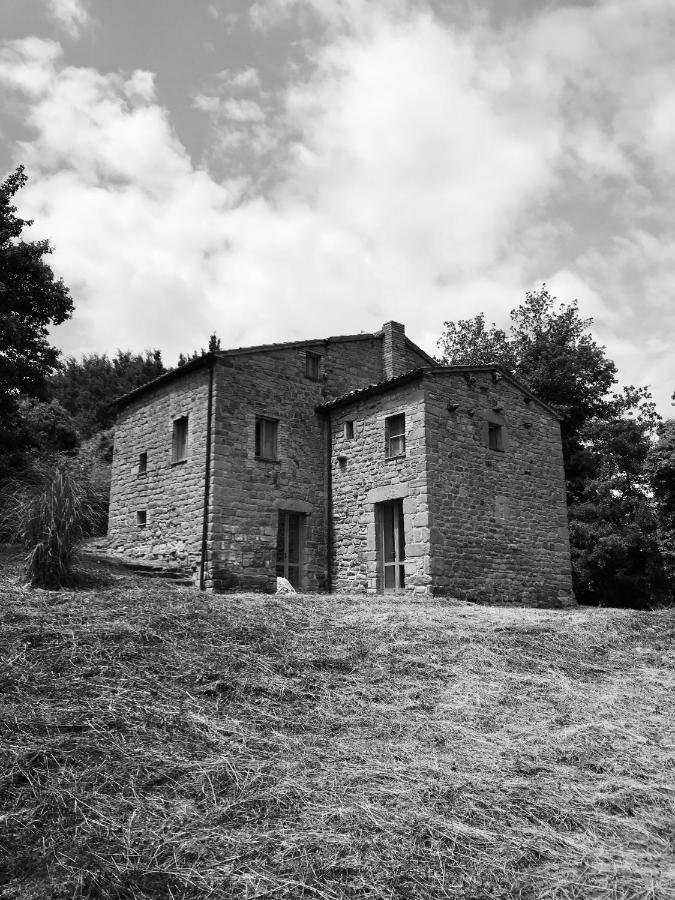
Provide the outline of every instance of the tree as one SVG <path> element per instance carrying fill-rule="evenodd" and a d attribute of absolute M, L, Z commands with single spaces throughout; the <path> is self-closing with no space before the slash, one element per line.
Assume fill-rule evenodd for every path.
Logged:
<path fill-rule="evenodd" d="M 166 372 L 159 350 L 148 350 L 141 354 L 118 350 L 116 355 L 111 359 L 106 355 L 93 354 L 85 355 L 79 363 L 74 357 L 68 357 L 60 372 L 52 377 L 49 382 L 50 393 L 72 416 L 83 440 L 112 427 L 116 413 L 111 404 L 117 398 L 145 384 Z"/>
<path fill-rule="evenodd" d="M 675 419 L 668 419 L 659 426 L 657 440 L 651 448 L 647 464 L 658 524 L 658 538 L 671 585 L 671 589 L 675 594 Z M 675 392 L 672 399 L 675 401 Z"/>
<path fill-rule="evenodd" d="M 221 341 L 214 331 L 211 335 L 209 339 L 208 349 L 206 351 L 203 347 L 199 350 L 192 351 L 191 353 L 186 354 L 180 353 L 177 364 L 179 368 L 191 362 L 204 356 L 208 353 L 216 352 L 221 350 Z"/>
<path fill-rule="evenodd" d="M 669 419 L 658 426 L 658 439 L 651 449 L 649 456 L 649 466 L 650 484 L 653 492 L 660 523 L 663 527 L 675 532 L 675 419 Z M 672 399 L 675 401 L 675 392 Z"/>
<path fill-rule="evenodd" d="M 569 501 L 578 495 L 597 460 L 592 459 L 585 430 L 587 423 L 613 420 L 621 413 L 640 404 L 640 391 L 632 387 L 625 395 L 609 395 L 616 382 L 616 366 L 605 355 L 605 348 L 598 346 L 588 330 L 593 320 L 581 318 L 576 300 L 569 304 L 558 304 L 543 284 L 542 290 L 526 293 L 525 303 L 510 312 L 512 325 L 507 333 L 493 325 L 487 330 L 483 313 L 472 319 L 445 323 L 445 332 L 439 342 L 445 364 L 462 365 L 498 363 L 529 387 L 535 394 L 555 409 L 561 419 L 561 431 Z"/>
<path fill-rule="evenodd" d="M 45 402 L 32 398 L 22 398 L 19 402 L 19 427 L 24 435 L 22 442 L 32 455 L 41 455 L 59 453 L 73 454 L 79 447 L 80 437 L 74 421 L 69 412 L 56 400 Z"/>
<path fill-rule="evenodd" d="M 46 380 L 58 367 L 59 351 L 48 343 L 48 326 L 60 324 L 70 317 L 73 307 L 69 291 L 61 279 L 57 279 L 43 257 L 52 252 L 48 240 L 26 241 L 21 238 L 23 230 L 34 223 L 16 216 L 17 209 L 12 203 L 13 197 L 28 181 L 21 165 L 0 186 L 0 450 L 13 449 L 17 443 L 16 426 L 20 396 L 44 398 L 46 394 Z"/>
<path fill-rule="evenodd" d="M 455 365 L 500 364 L 555 410 L 560 417 L 569 515 L 575 590 L 579 600 L 591 603 L 644 606 L 663 599 L 667 591 L 663 560 L 656 537 L 657 523 L 649 493 L 647 462 L 659 416 L 646 388 L 630 386 L 616 393 L 616 367 L 589 332 L 593 320 L 581 318 L 576 300 L 569 304 L 559 303 L 543 285 L 541 290 L 527 293 L 523 304 L 511 311 L 511 327 L 506 331 L 493 325 L 487 329 L 483 313 L 471 319 L 445 323 L 445 331 L 439 342 L 442 362 Z"/>

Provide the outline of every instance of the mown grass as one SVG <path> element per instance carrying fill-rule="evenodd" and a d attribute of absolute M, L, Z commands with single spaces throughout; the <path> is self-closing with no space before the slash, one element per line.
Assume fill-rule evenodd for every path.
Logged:
<path fill-rule="evenodd" d="M 547 611 L 480 607 L 434 600 L 414 602 L 385 598 L 250 595 L 211 597 L 157 581 L 141 581 L 112 569 L 93 591 L 27 591 L 6 556 L 0 583 L 3 646 L 0 717 L 3 739 L 0 898 L 32 898 L 360 898 L 663 898 L 675 896 L 673 860 L 674 613 L 595 610 Z"/>

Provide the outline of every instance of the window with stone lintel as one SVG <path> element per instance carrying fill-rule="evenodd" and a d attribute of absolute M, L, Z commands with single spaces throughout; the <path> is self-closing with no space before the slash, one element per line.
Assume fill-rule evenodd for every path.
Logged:
<path fill-rule="evenodd" d="M 385 418 L 385 454 L 386 458 L 391 458 L 405 455 L 405 413 Z"/>
<path fill-rule="evenodd" d="M 183 462 L 187 460 L 188 444 L 188 416 L 183 416 L 173 420 L 172 449 L 172 464 Z"/>
<path fill-rule="evenodd" d="M 278 460 L 278 420 L 260 416 L 257 416 L 255 423 L 255 457 L 259 459 L 272 460 Z"/>

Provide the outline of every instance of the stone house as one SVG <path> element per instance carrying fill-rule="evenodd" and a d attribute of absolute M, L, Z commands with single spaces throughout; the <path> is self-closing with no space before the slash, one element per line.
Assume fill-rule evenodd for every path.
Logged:
<path fill-rule="evenodd" d="M 555 413 L 497 366 L 442 367 L 407 338 L 402 325 L 388 321 L 379 332 L 213 352 L 168 373 L 118 400 L 109 525 L 110 548 L 129 556 L 169 562 L 189 569 L 202 590 L 273 590 L 280 574 L 302 591 L 400 591 L 478 599 L 553 605 L 573 602 L 560 431 Z"/>

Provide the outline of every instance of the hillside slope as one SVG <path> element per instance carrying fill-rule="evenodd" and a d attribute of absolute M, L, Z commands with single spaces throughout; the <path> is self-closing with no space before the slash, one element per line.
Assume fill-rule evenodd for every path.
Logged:
<path fill-rule="evenodd" d="M 92 589 L 54 594 L 25 590 L 6 557 L 0 578 L 1 629 L 3 634 L 0 898 L 343 898 L 663 898 L 675 896 L 673 861 L 674 614 L 599 610 L 550 611 L 479 607 L 433 600 L 413 602 L 391 598 L 244 595 L 215 597 L 110 569 Z"/>

